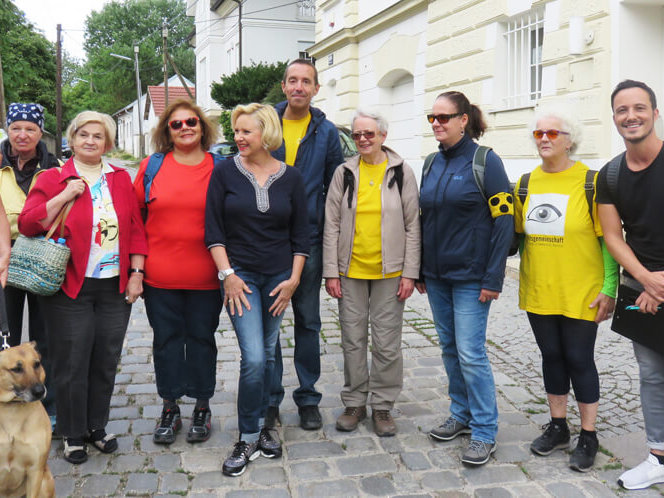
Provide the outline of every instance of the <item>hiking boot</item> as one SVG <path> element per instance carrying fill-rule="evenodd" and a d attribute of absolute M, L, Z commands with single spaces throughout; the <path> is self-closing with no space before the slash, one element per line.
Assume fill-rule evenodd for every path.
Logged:
<path fill-rule="evenodd" d="M 202 442 L 209 439 L 211 431 L 211 410 L 208 408 L 195 408 L 193 412 L 191 425 L 188 431 L 186 439 L 188 443 Z"/>
<path fill-rule="evenodd" d="M 462 463 L 473 465 L 484 465 L 489 459 L 491 454 L 495 452 L 497 447 L 495 443 L 488 443 L 471 439 L 469 444 L 461 459 Z"/>
<path fill-rule="evenodd" d="M 318 406 L 314 405 L 308 405 L 306 406 L 302 406 L 298 408 L 298 413 L 300 417 L 300 425 L 302 429 L 307 430 L 316 430 L 322 428 L 322 418 Z"/>
<path fill-rule="evenodd" d="M 268 406 L 266 414 L 264 423 L 264 427 L 268 429 L 273 429 L 277 427 L 277 424 L 281 424 L 279 413 L 279 407 L 273 406 Z"/>
<path fill-rule="evenodd" d="M 625 472 L 618 478 L 618 484 L 626 489 L 632 490 L 649 488 L 652 484 L 664 483 L 664 465 L 660 464 L 658 458 L 650 452 L 647 459 L 636 467 Z"/>
<path fill-rule="evenodd" d="M 254 460 L 260 456 L 260 451 L 258 447 L 259 442 L 247 443 L 243 441 L 239 441 L 234 446 L 232 453 L 224 462 L 222 468 L 223 474 L 229 476 L 239 476 L 243 474 L 249 462 Z"/>
<path fill-rule="evenodd" d="M 372 409 L 372 418 L 375 434 L 380 437 L 387 437 L 394 436 L 397 431 L 397 427 L 393 418 L 391 415 L 389 410 L 378 410 Z"/>
<path fill-rule="evenodd" d="M 177 432 L 181 429 L 182 425 L 179 408 L 177 405 L 172 408 L 164 408 L 162 411 L 161 420 L 155 428 L 153 432 L 153 441 L 157 444 L 172 444 L 175 440 Z"/>
<path fill-rule="evenodd" d="M 561 426 L 551 422 L 541 427 L 545 431 L 531 443 L 530 448 L 533 453 L 542 456 L 547 456 L 557 449 L 566 449 L 569 447 L 570 437 L 570 433 L 567 424 Z"/>
<path fill-rule="evenodd" d="M 281 457 L 282 453 L 281 443 L 278 438 L 276 439 L 272 437 L 270 430 L 265 427 L 260 431 L 258 445 L 261 453 L 263 457 L 270 458 L 276 458 Z"/>
<path fill-rule="evenodd" d="M 365 419 L 367 415 L 366 407 L 362 406 L 363 407 L 346 407 L 342 415 L 337 418 L 336 425 L 337 430 L 348 432 L 356 430 L 359 422 Z"/>
<path fill-rule="evenodd" d="M 578 439 L 577 445 L 570 457 L 569 464 L 571 469 L 581 472 L 587 472 L 592 469 L 598 449 L 599 444 L 597 438 L 581 433 Z"/>
<path fill-rule="evenodd" d="M 440 441 L 448 441 L 453 439 L 462 434 L 470 434 L 471 432 L 470 428 L 458 421 L 453 417 L 450 416 L 443 424 L 438 427 L 433 429 L 429 432 L 429 436 Z"/>

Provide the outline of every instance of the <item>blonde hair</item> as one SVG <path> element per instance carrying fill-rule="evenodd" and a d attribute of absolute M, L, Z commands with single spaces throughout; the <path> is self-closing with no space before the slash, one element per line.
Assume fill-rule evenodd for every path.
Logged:
<path fill-rule="evenodd" d="M 234 129 L 237 119 L 242 115 L 249 115 L 255 118 L 258 123 L 261 130 L 261 141 L 264 147 L 269 151 L 273 151 L 279 148 L 283 141 L 283 136 L 281 123 L 275 109 L 271 106 L 258 103 L 251 103 L 247 105 L 239 105 L 234 108 L 231 114 L 231 123 Z"/>
<path fill-rule="evenodd" d="M 72 119 L 66 131 L 66 135 L 68 142 L 74 153 L 76 152 L 73 147 L 74 139 L 78 130 L 84 126 L 91 123 L 97 123 L 103 126 L 105 133 L 106 148 L 104 152 L 107 152 L 114 147 L 116 132 L 116 126 L 115 122 L 111 116 L 107 114 L 94 111 L 87 110 L 81 112 Z"/>
<path fill-rule="evenodd" d="M 167 153 L 173 150 L 173 144 L 169 129 L 169 122 L 172 114 L 179 109 L 186 109 L 191 111 L 197 115 L 201 129 L 201 149 L 206 152 L 212 145 L 216 143 L 218 135 L 218 128 L 209 117 L 208 118 L 201 108 L 193 102 L 187 99 L 182 98 L 171 102 L 168 106 L 162 113 L 157 124 L 154 128 L 152 134 L 152 142 L 156 152 Z"/>

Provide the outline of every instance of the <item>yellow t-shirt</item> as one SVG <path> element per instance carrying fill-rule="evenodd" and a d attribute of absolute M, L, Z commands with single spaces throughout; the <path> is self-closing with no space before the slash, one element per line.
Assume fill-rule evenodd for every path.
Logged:
<path fill-rule="evenodd" d="M 309 113 L 306 117 L 298 120 L 291 120 L 283 119 L 283 135 L 285 146 L 285 163 L 290 166 L 293 166 L 294 164 L 301 139 L 305 136 L 308 126 L 311 120 L 311 114 Z"/>
<path fill-rule="evenodd" d="M 358 279 L 379 279 L 399 276 L 402 272 L 395 272 L 383 276 L 381 230 L 381 190 L 387 166 L 387 159 L 381 163 L 376 165 L 369 164 L 360 159 L 359 168 L 359 181 L 355 221 L 355 229 L 352 254 L 347 277 Z"/>
<path fill-rule="evenodd" d="M 529 312 L 545 315 L 557 314 L 576 319 L 594 320 L 597 310 L 588 307 L 602 289 L 604 275 L 602 254 L 598 238 L 602 233 L 597 214 L 597 205 L 593 203 L 593 222 L 590 217 L 584 186 L 587 166 L 577 161 L 573 166 L 562 172 L 546 173 L 539 166 L 531 173 L 525 205 L 515 196 L 515 226 L 517 231 L 526 234 L 520 265 L 519 307 Z M 520 179 L 515 189 L 519 189 Z"/>

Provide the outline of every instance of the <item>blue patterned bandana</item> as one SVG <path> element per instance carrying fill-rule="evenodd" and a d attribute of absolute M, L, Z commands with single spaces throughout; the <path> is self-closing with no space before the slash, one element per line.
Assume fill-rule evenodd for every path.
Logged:
<path fill-rule="evenodd" d="M 9 105 L 7 116 L 7 126 L 16 121 L 27 121 L 38 125 L 43 132 L 44 126 L 44 108 L 40 104 L 32 103 L 13 103 Z"/>

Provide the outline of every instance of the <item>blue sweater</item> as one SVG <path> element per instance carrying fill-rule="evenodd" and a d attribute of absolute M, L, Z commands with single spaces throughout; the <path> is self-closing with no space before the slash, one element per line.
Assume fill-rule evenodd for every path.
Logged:
<path fill-rule="evenodd" d="M 441 146 L 426 176 L 422 179 L 420 197 L 422 232 L 422 275 L 427 278 L 455 281 L 481 281 L 482 288 L 501 292 L 504 276 L 505 262 L 514 231 L 513 215 L 506 215 L 492 218 L 489 208 L 474 179 L 472 171 L 472 159 L 478 145 L 465 135 L 461 141 L 445 151 Z M 494 152 L 490 151 L 487 157 L 485 173 L 485 190 L 488 198 L 500 192 L 510 192 L 510 185 L 501 160 Z"/>
<path fill-rule="evenodd" d="M 334 124 L 327 119 L 322 111 L 310 106 L 311 120 L 305 135 L 300 143 L 294 165 L 300 172 L 304 180 L 308 217 L 309 233 L 311 244 L 321 244 L 324 222 L 325 197 L 335 169 L 345 161 L 341 148 L 338 132 Z M 283 142 L 281 147 L 271 154 L 280 161 L 285 161 L 285 144 Z M 288 103 L 284 101 L 274 107 L 282 120 Z"/>
<path fill-rule="evenodd" d="M 309 245 L 303 181 L 298 171 L 283 164 L 279 172 L 268 179 L 263 188 L 257 186 L 250 172 L 235 163 L 235 158 L 229 158 L 214 167 L 208 188 L 205 217 L 205 243 L 208 248 L 220 245 L 225 246 L 232 267 L 239 267 L 254 272 L 271 275 L 291 269 L 294 254 L 308 255 Z"/>

